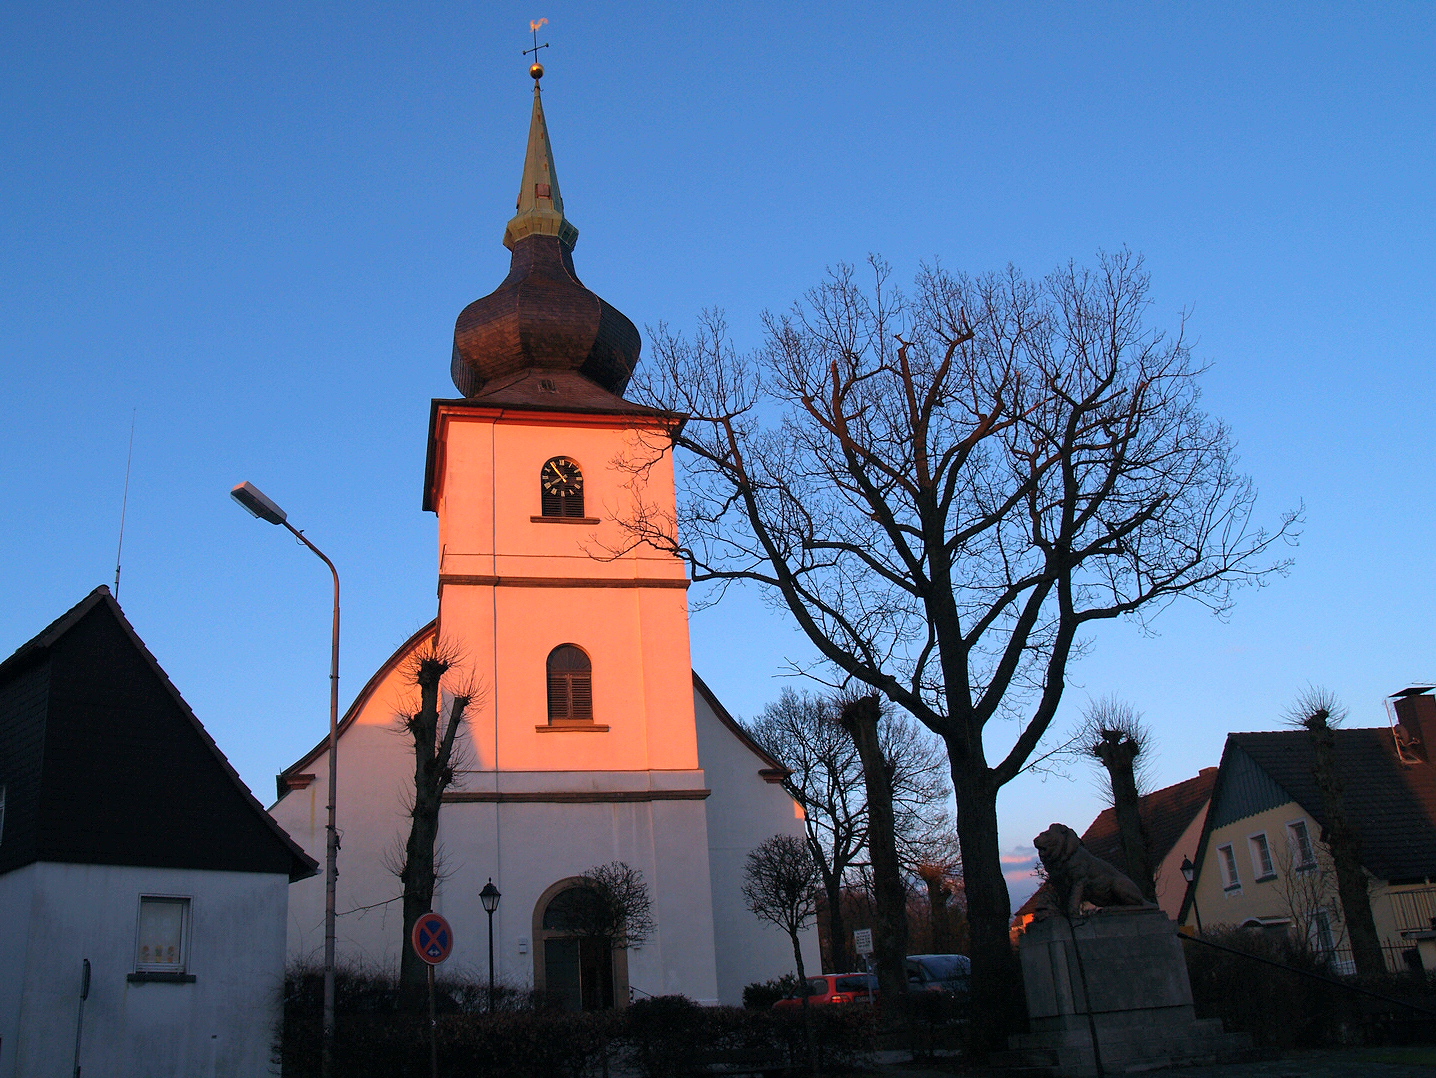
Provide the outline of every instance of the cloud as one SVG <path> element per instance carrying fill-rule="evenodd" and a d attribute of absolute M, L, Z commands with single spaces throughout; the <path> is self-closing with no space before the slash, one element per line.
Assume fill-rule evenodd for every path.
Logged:
<path fill-rule="evenodd" d="M 1038 887 L 1040 880 L 1036 874 L 1037 858 L 1035 850 L 1029 845 L 1011 847 L 1000 855 L 1003 875 L 1008 887 L 1010 901 L 1014 910 L 1024 902 Z"/>

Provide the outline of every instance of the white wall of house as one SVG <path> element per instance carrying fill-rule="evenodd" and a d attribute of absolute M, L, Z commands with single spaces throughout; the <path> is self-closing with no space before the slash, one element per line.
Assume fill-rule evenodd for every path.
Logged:
<path fill-rule="evenodd" d="M 0 1078 L 72 1074 L 83 959 L 92 963 L 92 982 L 84 1013 L 80 1061 L 85 1078 L 253 1078 L 277 1073 L 270 1060 L 281 1016 L 288 879 L 285 875 L 79 864 L 36 863 L 0 876 L 0 916 L 5 926 L 0 957 Z M 182 896 L 191 899 L 185 966 L 194 983 L 130 983 L 126 977 L 135 971 L 139 904 L 142 895 Z"/>
<path fill-rule="evenodd" d="M 1156 868 L 1156 888 L 1158 905 L 1174 921 L 1178 921 L 1188 886 L 1180 867 L 1184 860 L 1189 858 L 1195 863 L 1202 833 L 1210 806 L 1209 800 L 1194 817 L 1175 844 Z"/>
<path fill-rule="evenodd" d="M 700 756 L 712 794 L 705 803 L 708 818 L 709 858 L 719 1000 L 726 1005 L 741 1005 L 743 986 L 796 970 L 791 943 L 785 932 L 757 918 L 747 907 L 740 890 L 748 853 L 778 832 L 802 837 L 805 832 L 801 810 L 780 784 L 766 782 L 758 773 L 766 764 L 731 732 L 699 692 L 694 694 Z M 815 927 L 802 935 L 805 969 L 810 973 L 822 972 L 818 938 Z"/>

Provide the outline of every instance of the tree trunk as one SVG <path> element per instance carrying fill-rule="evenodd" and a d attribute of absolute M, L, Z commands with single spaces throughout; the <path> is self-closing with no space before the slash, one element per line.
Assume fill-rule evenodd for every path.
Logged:
<path fill-rule="evenodd" d="M 1134 762 L 1139 746 L 1130 739 L 1111 741 L 1103 738 L 1096 747 L 1096 751 L 1108 773 L 1125 865 L 1125 871 L 1149 902 L 1156 902 L 1155 874 L 1150 857 L 1150 846 L 1146 828 L 1140 814 L 1140 797 L 1134 774 Z"/>
<path fill-rule="evenodd" d="M 1382 949 L 1373 918 L 1366 875 L 1361 863 L 1359 837 L 1346 816 L 1343 788 L 1336 769 L 1334 732 L 1322 716 L 1309 723 L 1315 756 L 1315 776 L 1321 792 L 1327 827 L 1324 838 L 1332 854 L 1343 915 L 1357 973 L 1363 977 L 1379 977 L 1386 971 Z"/>
<path fill-rule="evenodd" d="M 829 954 L 828 958 L 831 971 L 837 973 L 845 972 L 853 968 L 850 961 L 847 943 L 847 931 L 841 905 L 842 899 L 841 876 L 833 876 L 828 879 L 825 874 L 824 891 L 828 917 Z"/>
<path fill-rule="evenodd" d="M 431 911 L 436 881 L 435 851 L 443 793 L 452 775 L 448 767 L 455 732 L 469 699 L 456 697 L 442 740 L 439 735 L 441 716 L 440 681 L 449 667 L 448 660 L 437 654 L 423 657 L 418 664 L 416 680 L 420 690 L 420 708 L 406 721 L 415 747 L 414 798 L 403 866 L 400 876 L 403 887 L 403 913 L 400 972 L 400 1007 L 413 1012 L 425 1008 L 428 983 L 427 964 L 414 952 L 411 942 L 413 927 L 421 916 Z"/>
<path fill-rule="evenodd" d="M 808 1068 L 812 1078 L 818 1078 L 817 1063 L 810 1008 L 809 990 L 799 936 L 797 929 L 791 929 L 789 933 L 793 948 L 798 976 Z"/>
<path fill-rule="evenodd" d="M 920 872 L 927 889 L 932 949 L 934 953 L 952 953 L 952 944 L 948 913 L 948 902 L 949 896 L 942 873 L 934 869 Z"/>
<path fill-rule="evenodd" d="M 882 751 L 878 735 L 879 706 L 877 696 L 867 696 L 846 704 L 839 719 L 853 740 L 862 762 L 868 805 L 868 850 L 873 873 L 875 909 L 874 940 L 878 981 L 885 1009 L 891 1016 L 904 1012 L 907 987 L 906 965 L 907 939 L 906 894 L 896 847 L 891 769 Z"/>
<path fill-rule="evenodd" d="M 1006 1047 L 1005 1035 L 1015 1031 L 1025 1012 L 1021 976 L 1009 938 L 1011 907 L 1006 882 L 1002 874 L 995 791 L 989 789 L 990 779 L 985 765 L 963 766 L 960 751 L 950 743 L 957 812 L 957 829 L 963 864 L 972 971 L 973 1039 L 978 1050 Z"/>

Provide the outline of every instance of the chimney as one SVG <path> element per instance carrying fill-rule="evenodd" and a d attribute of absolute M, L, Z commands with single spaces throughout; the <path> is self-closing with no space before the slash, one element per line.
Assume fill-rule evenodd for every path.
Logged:
<path fill-rule="evenodd" d="M 1423 762 L 1431 763 L 1436 757 L 1436 696 L 1431 695 L 1432 686 L 1422 686 L 1405 689 L 1393 695 L 1392 700 L 1398 723 L 1397 734 L 1402 743 L 1403 753 L 1411 755 Z"/>

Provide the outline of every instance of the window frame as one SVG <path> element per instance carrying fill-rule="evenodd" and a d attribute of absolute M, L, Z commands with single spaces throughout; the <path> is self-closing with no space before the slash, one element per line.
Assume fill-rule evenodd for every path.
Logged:
<path fill-rule="evenodd" d="M 193 917 L 193 896 L 180 894 L 143 893 L 139 896 L 136 908 L 135 935 L 133 951 L 133 970 L 132 977 L 149 978 L 172 976 L 192 979 L 189 968 L 192 963 L 191 940 Z M 140 951 L 142 940 L 144 907 L 147 902 L 181 905 L 181 916 L 179 936 L 179 961 L 175 963 L 145 963 L 140 960 Z"/>
<path fill-rule="evenodd" d="M 1248 836 L 1248 851 L 1252 863 L 1254 882 L 1267 882 L 1277 878 L 1276 865 L 1267 833 L 1263 831 Z"/>
<path fill-rule="evenodd" d="M 1218 859 L 1224 883 L 1223 889 L 1227 893 L 1239 892 L 1242 886 L 1234 850 L 1234 844 L 1229 842 L 1217 848 Z"/>
<path fill-rule="evenodd" d="M 546 705 L 548 724 L 552 726 L 590 726 L 594 724 L 593 661 L 586 649 L 571 642 L 566 642 L 553 647 L 545 658 Z M 555 656 L 561 651 L 570 647 L 581 655 L 587 664 L 586 671 L 560 671 L 556 674 L 553 665 Z M 555 714 L 555 677 L 563 678 L 565 685 L 564 696 L 567 707 L 567 714 Z M 586 714 L 576 714 L 575 697 L 574 687 L 581 680 L 586 681 L 587 699 Z"/>
<path fill-rule="evenodd" d="M 1309 871 L 1317 868 L 1317 859 L 1316 848 L 1310 833 L 1310 823 L 1305 819 L 1296 819 L 1286 823 L 1288 838 L 1293 850 L 1293 871 Z M 1297 839 L 1299 827 L 1301 840 Z"/>

